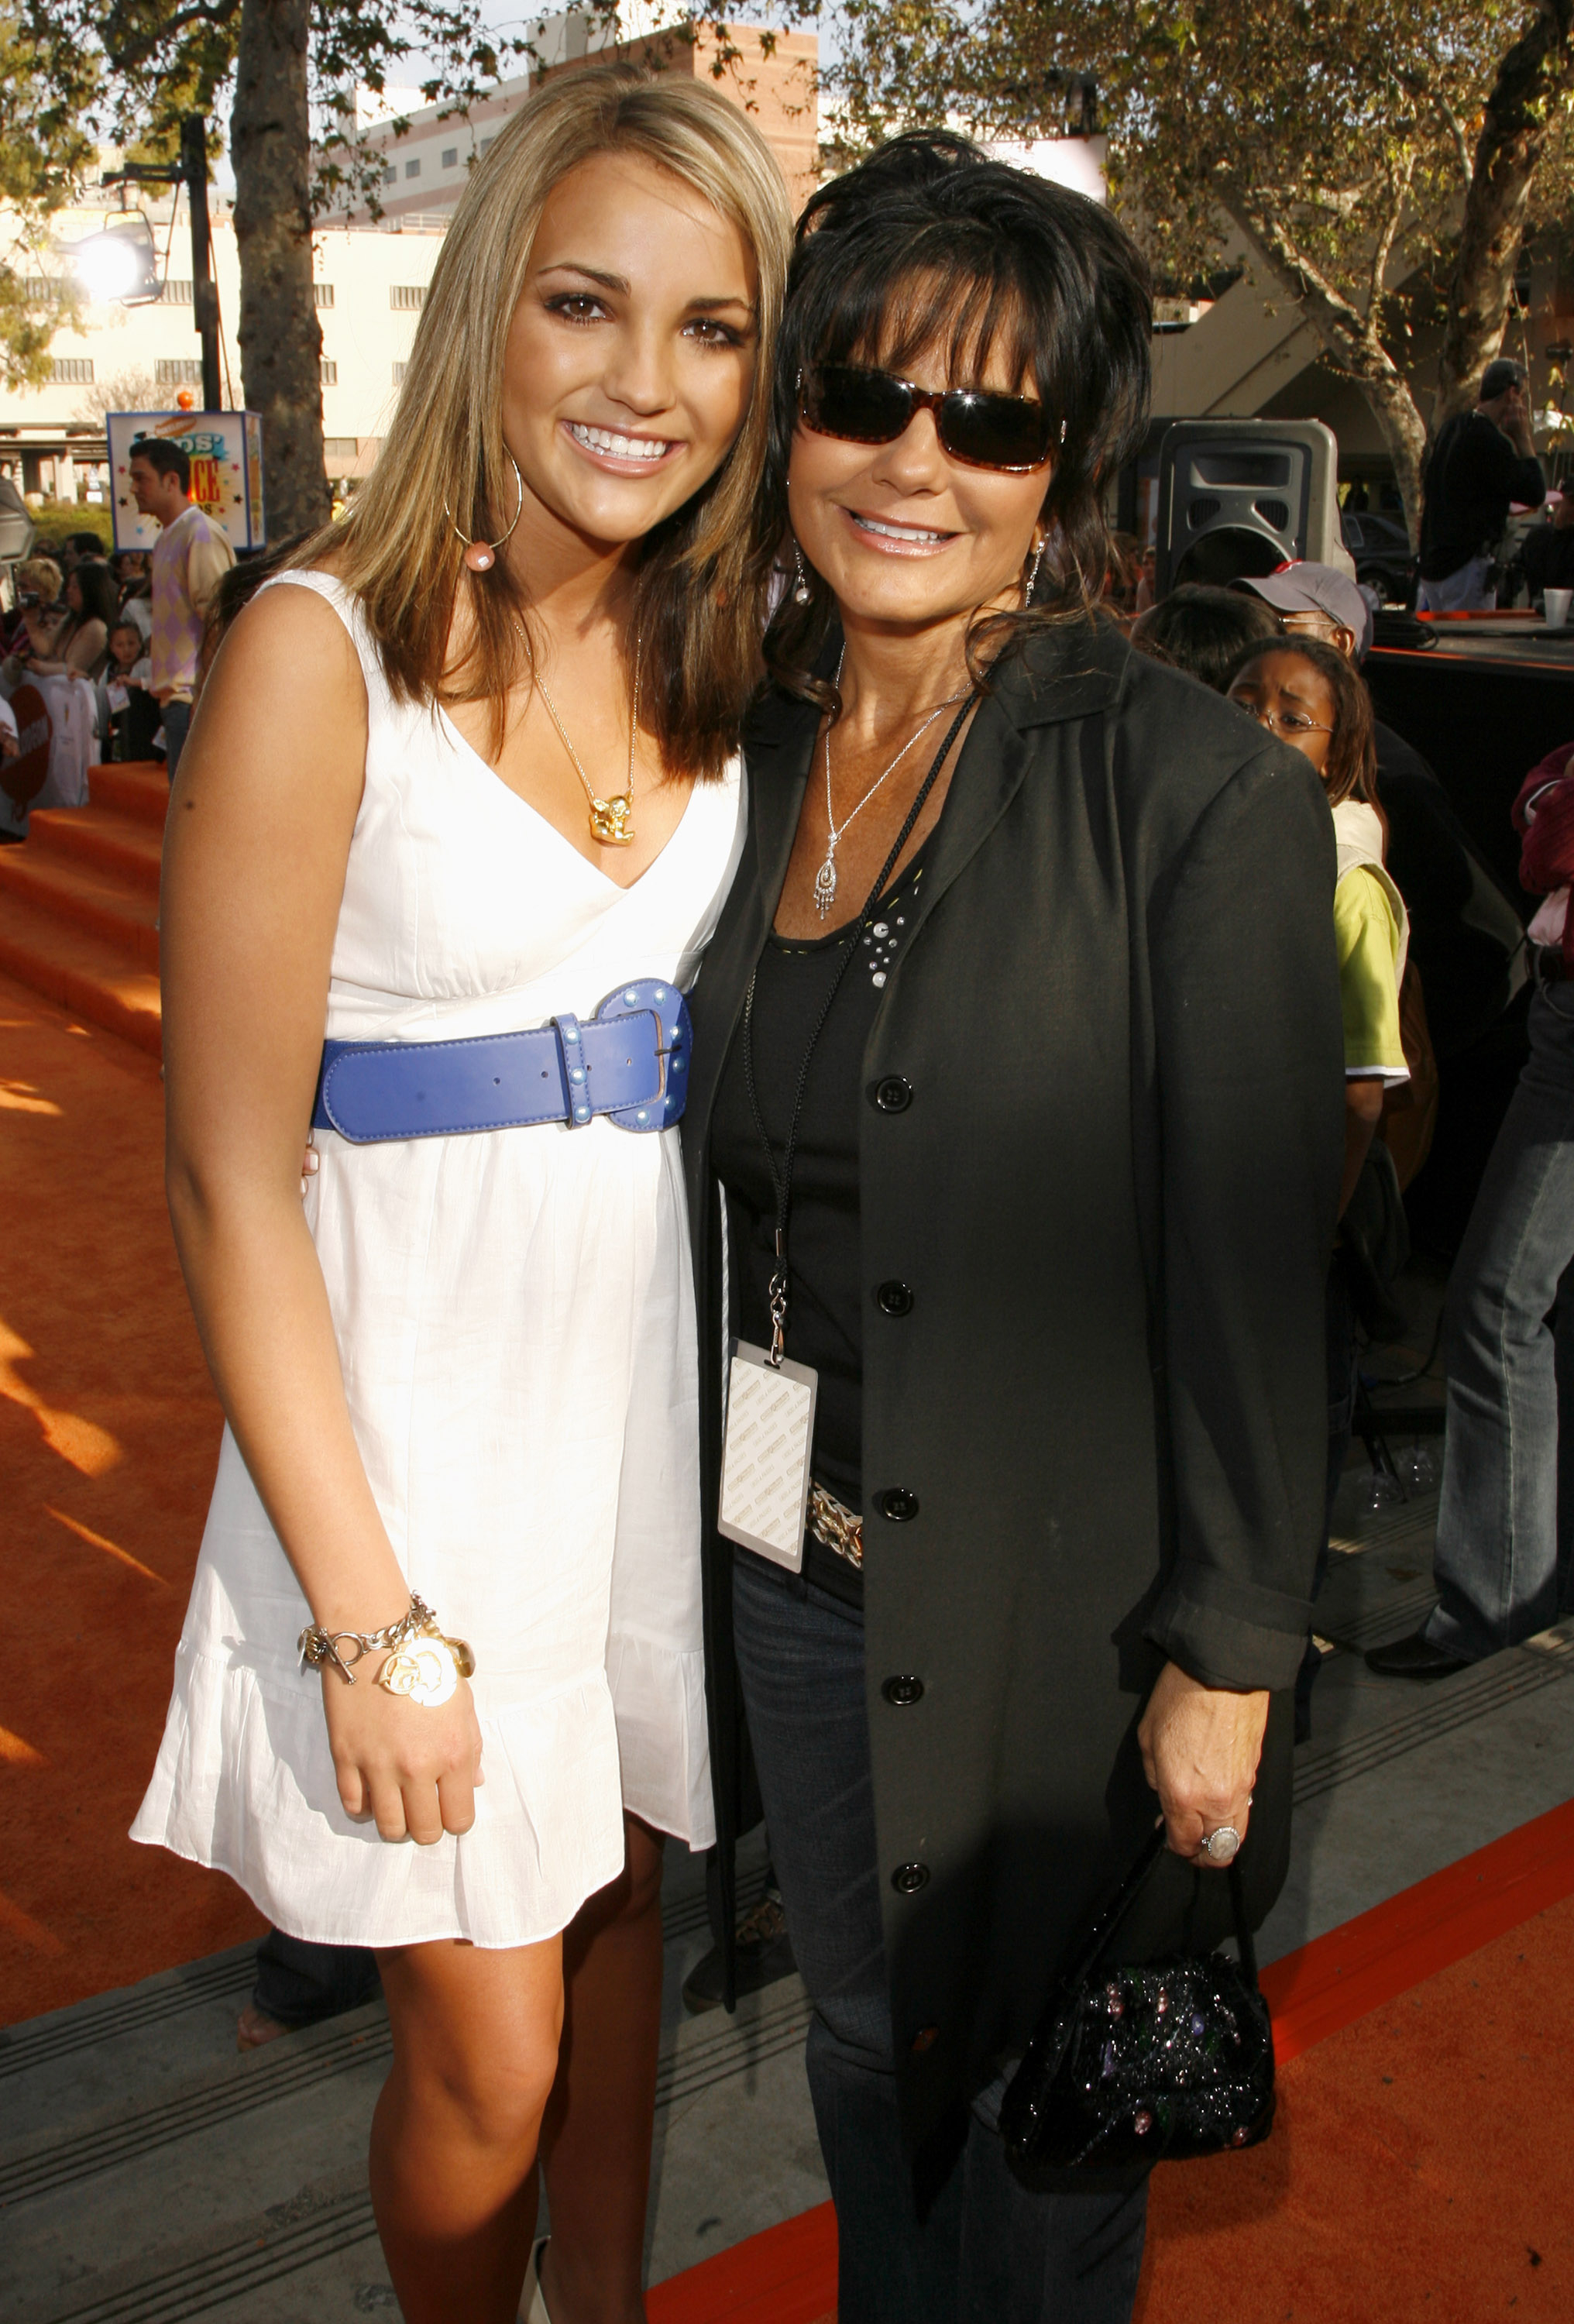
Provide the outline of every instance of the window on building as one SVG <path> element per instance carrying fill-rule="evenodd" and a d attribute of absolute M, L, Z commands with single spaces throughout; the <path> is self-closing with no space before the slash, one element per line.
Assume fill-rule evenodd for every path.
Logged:
<path fill-rule="evenodd" d="M 28 276 L 24 281 L 24 295 L 29 303 L 43 303 L 51 299 L 54 287 L 49 279 L 40 276 Z"/>
<path fill-rule="evenodd" d="M 162 386 L 202 385 L 202 367 L 199 360 L 185 359 L 161 359 L 155 362 L 155 384 Z"/>
<path fill-rule="evenodd" d="M 419 159 L 408 160 L 404 165 L 404 175 L 407 180 L 417 178 L 421 174 L 421 163 Z"/>
<path fill-rule="evenodd" d="M 408 369 L 408 364 L 404 362 L 394 362 L 391 367 L 392 376 L 392 383 L 396 388 L 403 383 Z"/>
<path fill-rule="evenodd" d="M 180 279 L 167 279 L 161 287 L 161 299 L 163 303 L 190 307 L 193 303 L 193 286 L 191 281 Z"/>
<path fill-rule="evenodd" d="M 329 436 L 324 438 L 325 460 L 330 465 L 335 462 L 352 461 L 357 457 L 359 447 L 356 438 Z"/>
<path fill-rule="evenodd" d="M 390 307 L 396 310 L 409 310 L 419 311 L 423 308 L 426 292 L 425 286 L 390 285 Z"/>
<path fill-rule="evenodd" d="M 89 358 L 56 358 L 51 362 L 51 380 L 55 384 L 93 384 L 95 375 L 93 360 Z"/>
<path fill-rule="evenodd" d="M 318 309 L 333 309 L 336 303 L 335 287 L 332 283 L 316 282 L 314 286 L 314 303 Z"/>
<path fill-rule="evenodd" d="M 450 169 L 458 165 L 458 148 L 455 146 L 442 150 L 441 163 L 443 168 Z"/>
<path fill-rule="evenodd" d="M 480 151 L 484 153 L 494 141 L 492 135 L 488 135 L 480 140 Z"/>
<path fill-rule="evenodd" d="M 391 185 L 396 182 L 397 177 L 397 169 L 391 164 L 383 170 L 382 182 L 385 185 Z"/>
<path fill-rule="evenodd" d="M 337 365 L 336 361 L 323 360 L 320 366 L 322 386 L 337 384 Z"/>

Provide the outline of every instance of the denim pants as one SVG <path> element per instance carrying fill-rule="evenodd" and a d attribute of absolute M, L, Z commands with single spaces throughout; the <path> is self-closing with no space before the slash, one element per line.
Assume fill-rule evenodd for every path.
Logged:
<path fill-rule="evenodd" d="M 1472 1660 L 1539 1632 L 1557 1618 L 1574 1512 L 1574 1422 L 1564 1443 L 1560 1437 L 1558 1374 L 1574 1382 L 1574 983 L 1544 986 L 1533 995 L 1528 1021 L 1531 1053 L 1495 1144 L 1449 1285 L 1445 1317 L 1447 1431 L 1435 1555 L 1440 1603 L 1425 1627 L 1431 1642 Z"/>
<path fill-rule="evenodd" d="M 1484 554 L 1470 559 L 1448 576 L 1437 581 L 1420 580 L 1416 602 L 1418 611 L 1453 612 L 1492 609 L 1496 604 L 1496 585 L 1493 578 L 1494 560 Z"/>
<path fill-rule="evenodd" d="M 865 1692 L 862 1618 L 822 1591 L 740 1551 L 734 1563 L 734 1641 L 772 1851 L 797 1964 L 814 2005 L 805 2059 L 818 2134 L 838 2218 L 840 2324 L 1128 2324 L 1140 2272 L 1146 2224 L 1146 2184 L 1125 2194 L 1042 2194 L 1026 2191 L 1009 2172 L 987 2100 L 976 2106 L 948 2176 L 920 2213 L 900 2126 L 884 1950 Z"/>
<path fill-rule="evenodd" d="M 192 708 L 190 702 L 172 699 L 162 706 L 162 719 L 165 737 L 167 778 L 172 785 L 176 777 L 179 759 L 189 734 Z"/>

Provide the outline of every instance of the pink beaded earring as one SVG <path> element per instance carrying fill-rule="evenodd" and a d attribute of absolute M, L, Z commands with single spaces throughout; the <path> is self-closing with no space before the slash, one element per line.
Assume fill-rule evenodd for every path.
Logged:
<path fill-rule="evenodd" d="M 457 536 L 465 545 L 463 562 L 474 573 L 482 574 L 491 569 L 496 560 L 496 552 L 510 538 L 522 512 L 522 478 L 517 464 L 511 454 L 511 464 L 514 470 L 517 495 L 515 514 L 505 532 L 492 542 L 473 540 L 462 532 L 445 501 L 445 513 Z"/>

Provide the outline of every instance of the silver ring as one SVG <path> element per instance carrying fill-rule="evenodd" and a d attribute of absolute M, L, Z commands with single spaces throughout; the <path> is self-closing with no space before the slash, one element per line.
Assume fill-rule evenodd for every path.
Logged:
<path fill-rule="evenodd" d="M 1241 1845 L 1241 1835 L 1234 1826 L 1224 1823 L 1204 1837 L 1201 1844 L 1203 1851 L 1213 1864 L 1222 1866 L 1231 1863 Z"/>

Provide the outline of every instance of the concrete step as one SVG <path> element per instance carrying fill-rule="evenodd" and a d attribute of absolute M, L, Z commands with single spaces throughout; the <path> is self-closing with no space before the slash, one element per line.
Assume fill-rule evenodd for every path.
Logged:
<path fill-rule="evenodd" d="M 26 847 L 36 853 L 93 865 L 121 879 L 135 890 L 157 898 L 161 863 L 161 834 L 143 813 L 129 813 L 120 807 L 89 807 L 35 812 L 31 818 Z"/>
<path fill-rule="evenodd" d="M 168 811 L 169 782 L 161 761 L 97 764 L 88 769 L 89 798 L 92 806 L 116 809 L 161 829 Z"/>
<path fill-rule="evenodd" d="M 156 897 L 92 864 L 81 864 L 26 844 L 0 851 L 0 898 L 21 899 L 54 917 L 128 947 L 143 964 L 156 971 L 159 964 L 158 905 Z"/>
<path fill-rule="evenodd" d="M 13 889 L 0 892 L 0 968 L 30 988 L 156 1056 L 161 1056 L 161 1011 L 159 976 L 128 943 L 117 941 L 66 919 Z M 23 850 L 5 850 L 5 860 Z"/>

